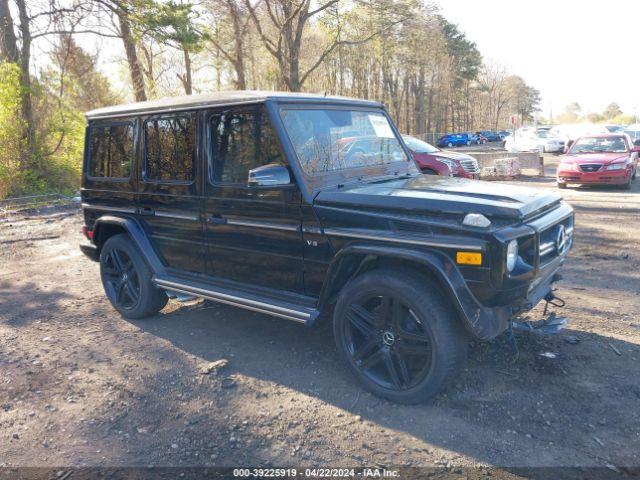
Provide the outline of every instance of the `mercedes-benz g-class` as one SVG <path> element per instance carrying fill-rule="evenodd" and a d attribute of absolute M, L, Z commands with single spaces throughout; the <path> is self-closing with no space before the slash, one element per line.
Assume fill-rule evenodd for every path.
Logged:
<path fill-rule="evenodd" d="M 552 286 L 573 242 L 573 209 L 558 196 L 550 192 L 485 182 L 420 174 L 384 106 L 377 102 L 315 95 L 251 92 L 232 92 L 159 100 L 98 109 L 88 113 L 81 197 L 85 220 L 83 251 L 99 263 L 105 293 L 116 310 L 125 318 L 141 318 L 157 314 L 172 296 L 195 296 L 311 325 L 326 318 L 332 319 L 336 345 L 347 366 L 369 391 L 391 400 L 408 403 L 421 401 L 439 392 L 463 365 L 470 338 L 488 341 L 507 329 L 511 319 L 552 296 Z"/>

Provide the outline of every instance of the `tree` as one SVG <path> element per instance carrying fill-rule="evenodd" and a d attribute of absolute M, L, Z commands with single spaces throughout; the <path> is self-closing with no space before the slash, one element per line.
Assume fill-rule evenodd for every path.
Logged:
<path fill-rule="evenodd" d="M 220 3 L 214 2 L 213 7 L 218 6 L 219 10 L 214 13 L 220 14 L 220 18 L 217 19 L 216 34 L 211 34 L 208 38 L 215 49 L 218 52 L 233 66 L 235 74 L 234 87 L 240 90 L 247 89 L 246 70 L 246 58 L 250 55 L 246 48 L 251 18 L 244 4 L 239 0 L 222 0 Z M 231 25 L 231 32 L 219 36 L 222 25 Z"/>
<path fill-rule="evenodd" d="M 158 41 L 172 46 L 182 52 L 184 63 L 185 74 L 177 74 L 187 95 L 191 95 L 193 91 L 192 62 L 191 54 L 200 51 L 203 47 L 203 42 L 210 37 L 195 23 L 196 15 L 191 4 L 171 2 L 164 4 L 156 4 L 142 15 L 142 20 L 148 29 L 147 34 L 152 36 Z"/>
<path fill-rule="evenodd" d="M 613 102 L 608 105 L 604 111 L 603 110 L 602 117 L 606 120 L 611 120 L 623 114 L 623 113 L 621 109 L 617 103 Z"/>
<path fill-rule="evenodd" d="M 562 123 L 573 123 L 578 122 L 580 118 L 582 113 L 582 109 L 578 102 L 572 102 L 566 106 L 565 110 L 559 116 L 559 121 Z"/>

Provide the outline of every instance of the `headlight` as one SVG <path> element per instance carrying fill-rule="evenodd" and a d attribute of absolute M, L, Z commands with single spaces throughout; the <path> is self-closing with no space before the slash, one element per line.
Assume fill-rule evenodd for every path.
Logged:
<path fill-rule="evenodd" d="M 561 163 L 558 168 L 559 170 L 570 171 L 575 171 L 576 169 L 576 164 L 572 163 Z"/>
<path fill-rule="evenodd" d="M 451 160 L 440 157 L 437 157 L 437 160 L 442 163 L 446 164 L 452 171 L 455 169 L 455 163 L 452 161 Z"/>
<path fill-rule="evenodd" d="M 511 240 L 508 244 L 507 248 L 506 265 L 508 271 L 511 272 L 515 267 L 518 256 L 518 244 L 517 240 Z"/>
<path fill-rule="evenodd" d="M 606 170 L 621 170 L 625 168 L 625 166 L 626 165 L 618 163 L 620 164 L 611 164 L 605 167 Z"/>

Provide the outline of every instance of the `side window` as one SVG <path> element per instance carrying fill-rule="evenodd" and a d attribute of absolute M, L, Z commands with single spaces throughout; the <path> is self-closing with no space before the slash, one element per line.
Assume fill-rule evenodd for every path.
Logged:
<path fill-rule="evenodd" d="M 194 164 L 196 145 L 196 123 L 195 116 L 190 114 L 171 117 L 153 118 L 145 122 L 145 142 L 146 150 L 145 179 L 149 181 L 166 182 L 191 182 L 194 178 Z"/>
<path fill-rule="evenodd" d="M 133 153 L 133 125 L 128 123 L 122 123 L 118 124 L 100 125 L 91 126 L 89 130 L 89 176 L 96 178 L 125 179 L 130 178 L 131 165 Z"/>
<path fill-rule="evenodd" d="M 213 165 L 211 171 L 211 181 L 219 183 L 246 184 L 249 170 L 268 164 L 275 164 L 286 165 L 279 151 L 276 135 L 271 126 L 266 112 L 262 107 L 251 110 L 235 111 L 228 111 L 222 114 L 212 116 L 210 120 Z"/>

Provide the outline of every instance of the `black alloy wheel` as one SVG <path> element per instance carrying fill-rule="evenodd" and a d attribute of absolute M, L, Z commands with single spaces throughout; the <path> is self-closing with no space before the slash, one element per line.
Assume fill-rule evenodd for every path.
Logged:
<path fill-rule="evenodd" d="M 138 319 L 153 315 L 162 309 L 168 302 L 168 297 L 164 291 L 155 286 L 152 280 L 153 273 L 139 250 L 126 233 L 109 237 L 102 247 L 100 253 L 100 272 L 103 285 L 106 294 L 113 307 L 125 318 Z"/>
<path fill-rule="evenodd" d="M 126 252 L 118 248 L 112 248 L 105 256 L 105 260 L 102 272 L 104 276 L 106 292 L 111 302 L 123 310 L 132 310 L 138 304 L 140 297 L 140 280 L 132 260 Z"/>
<path fill-rule="evenodd" d="M 357 276 L 343 287 L 335 305 L 333 322 L 334 335 L 338 352 L 351 371 L 367 390 L 378 396 L 396 402 L 409 404 L 422 402 L 442 391 L 450 380 L 456 375 L 466 359 L 468 336 L 446 294 L 435 281 L 423 273 L 398 267 L 385 268 L 379 267 Z"/>
<path fill-rule="evenodd" d="M 398 390 L 405 390 L 414 387 L 427 376 L 433 363 L 433 337 L 411 309 L 400 300 L 389 295 L 363 297 L 350 305 L 346 313 L 348 321 L 344 325 L 348 351 L 355 365 L 361 370 L 362 374 L 381 387 Z"/>

